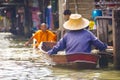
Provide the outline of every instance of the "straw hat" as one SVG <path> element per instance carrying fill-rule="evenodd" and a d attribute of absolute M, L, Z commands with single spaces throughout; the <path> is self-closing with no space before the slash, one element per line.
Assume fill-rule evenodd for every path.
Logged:
<path fill-rule="evenodd" d="M 72 30 L 79 30 L 84 28 L 88 26 L 89 24 L 89 20 L 88 20 L 84 18 L 79 14 L 71 14 L 70 17 L 70 19 L 63 24 L 63 26 L 65 29 Z"/>

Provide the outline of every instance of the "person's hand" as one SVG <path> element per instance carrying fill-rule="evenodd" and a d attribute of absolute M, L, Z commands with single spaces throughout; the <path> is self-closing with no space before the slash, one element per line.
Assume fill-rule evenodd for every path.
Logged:
<path fill-rule="evenodd" d="M 107 46 L 107 49 L 113 49 L 113 46 Z"/>
<path fill-rule="evenodd" d="M 28 40 L 24 45 L 24 46 L 28 46 L 29 44 Z"/>
<path fill-rule="evenodd" d="M 107 47 L 106 51 L 111 53 L 112 51 L 113 53 L 113 46 L 107 46 Z"/>

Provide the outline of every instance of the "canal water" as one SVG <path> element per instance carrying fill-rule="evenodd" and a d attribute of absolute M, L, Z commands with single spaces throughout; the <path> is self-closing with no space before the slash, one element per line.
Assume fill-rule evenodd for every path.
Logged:
<path fill-rule="evenodd" d="M 10 33 L 0 33 L 0 80 L 120 80 L 120 71 L 116 70 L 115 70 L 112 68 L 103 69 L 99 69 L 89 70 L 90 69 L 84 70 L 70 69 L 64 68 L 54 67 L 50 65 L 51 62 L 43 55 L 41 55 L 37 52 L 39 51 L 34 50 L 31 46 L 27 47 L 24 47 L 24 44 L 26 40 L 22 37 L 17 37 L 13 35 Z"/>

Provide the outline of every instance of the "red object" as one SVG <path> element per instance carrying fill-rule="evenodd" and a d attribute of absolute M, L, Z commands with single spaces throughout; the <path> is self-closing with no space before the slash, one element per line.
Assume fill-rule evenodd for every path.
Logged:
<path fill-rule="evenodd" d="M 98 59 L 98 56 L 96 55 L 91 54 L 77 53 L 78 54 L 73 54 L 67 55 L 67 58 L 68 62 L 82 62 L 95 63 L 95 65 Z"/>

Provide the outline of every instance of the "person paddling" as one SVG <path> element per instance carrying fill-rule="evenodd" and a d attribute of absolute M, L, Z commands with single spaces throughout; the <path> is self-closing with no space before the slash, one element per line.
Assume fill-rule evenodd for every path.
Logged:
<path fill-rule="evenodd" d="M 68 30 L 70 30 L 62 37 L 64 38 L 61 38 L 53 48 L 46 52 L 50 55 L 59 53 L 58 52 L 58 51 L 62 51 L 65 50 L 65 53 L 68 54 L 83 53 L 87 54 L 91 54 L 92 46 L 94 46 L 101 51 L 105 50 L 105 49 L 109 48 L 109 46 L 98 39 L 93 33 L 86 29 L 86 28 L 89 24 L 89 20 L 85 18 L 81 17 L 83 16 L 79 14 L 71 14 L 69 20 L 66 21 L 63 25 L 64 28 Z"/>
<path fill-rule="evenodd" d="M 30 44 L 31 40 L 32 42 L 34 38 L 36 41 L 35 47 L 38 48 L 39 44 L 43 41 L 51 41 L 56 42 L 57 40 L 57 35 L 51 31 L 47 29 L 47 25 L 44 23 L 42 23 L 40 27 L 40 30 L 36 31 L 34 35 L 25 43 L 25 46 L 29 46 L 27 45 Z"/>

